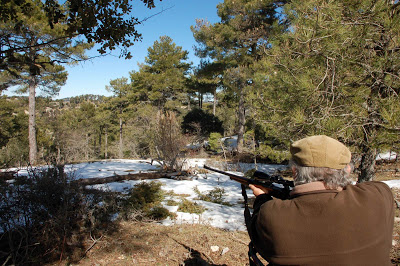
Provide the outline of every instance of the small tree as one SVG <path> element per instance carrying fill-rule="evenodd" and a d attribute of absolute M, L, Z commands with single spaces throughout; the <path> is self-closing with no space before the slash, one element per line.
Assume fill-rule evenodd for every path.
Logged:
<path fill-rule="evenodd" d="M 185 147 L 189 143 L 188 138 L 182 134 L 179 124 L 174 113 L 168 112 L 163 113 L 159 112 L 158 123 L 156 130 L 155 141 L 155 148 L 162 165 L 165 170 L 176 170 L 182 168 L 179 165 L 178 158 Z"/>

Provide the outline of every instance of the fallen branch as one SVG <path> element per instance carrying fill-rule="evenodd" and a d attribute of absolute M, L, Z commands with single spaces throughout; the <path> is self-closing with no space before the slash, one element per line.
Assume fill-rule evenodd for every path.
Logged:
<path fill-rule="evenodd" d="M 95 246 L 97 242 L 103 238 L 103 236 L 99 236 L 101 237 L 97 239 L 93 238 L 91 234 L 90 233 L 90 237 L 93 242 L 90 247 L 86 250 L 83 256 L 84 258 L 90 250 Z"/>
<path fill-rule="evenodd" d="M 126 180 L 137 180 L 156 179 L 165 178 L 188 179 L 188 173 L 186 172 L 147 172 L 145 173 L 138 173 L 132 174 L 130 173 L 126 175 L 119 175 L 115 174 L 114 176 L 98 178 L 90 178 L 78 179 L 73 182 L 75 182 L 81 185 L 89 185 L 102 184 L 114 182 L 120 182 Z"/>

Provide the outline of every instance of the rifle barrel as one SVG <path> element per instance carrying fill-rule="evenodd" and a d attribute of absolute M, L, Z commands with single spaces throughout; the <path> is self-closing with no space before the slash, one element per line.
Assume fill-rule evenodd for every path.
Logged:
<path fill-rule="evenodd" d="M 272 189 L 271 195 L 281 199 L 285 199 L 289 198 L 289 194 L 291 190 L 294 186 L 293 181 L 286 180 L 281 177 L 272 177 L 265 173 L 264 172 L 264 176 L 269 177 L 261 180 L 256 179 L 252 179 L 223 171 L 221 170 L 204 165 L 204 168 L 209 170 L 229 176 L 231 180 L 238 182 L 244 185 L 250 185 L 248 184 L 258 185 L 267 188 Z M 284 187 L 277 186 L 276 184 L 282 185 Z"/>
<path fill-rule="evenodd" d="M 230 178 L 231 179 L 245 185 L 251 184 L 264 186 L 268 185 L 272 185 L 272 182 L 261 182 L 257 180 L 252 179 L 241 176 L 231 173 L 226 172 L 221 170 L 204 165 L 204 168 L 209 170 L 223 174 L 229 176 Z"/>

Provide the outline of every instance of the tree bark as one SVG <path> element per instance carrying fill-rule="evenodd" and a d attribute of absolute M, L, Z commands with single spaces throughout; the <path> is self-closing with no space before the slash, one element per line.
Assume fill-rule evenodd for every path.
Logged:
<path fill-rule="evenodd" d="M 358 179 L 358 183 L 369 181 L 373 180 L 375 174 L 376 154 L 376 149 L 367 147 L 363 150 L 363 152 L 360 164 L 360 173 Z"/>
<path fill-rule="evenodd" d="M 108 129 L 109 128 L 105 127 L 105 152 L 104 154 L 106 160 L 108 157 Z"/>
<path fill-rule="evenodd" d="M 199 104 L 199 109 L 202 109 L 203 103 L 203 93 L 199 92 L 199 98 L 198 96 Z"/>
<path fill-rule="evenodd" d="M 59 146 L 57 146 L 57 163 L 58 165 L 61 161 L 61 150 Z"/>
<path fill-rule="evenodd" d="M 214 93 L 213 97 L 214 95 L 213 104 L 213 114 L 215 117 L 216 113 L 217 98 L 216 88 L 215 90 L 214 88 L 214 92 L 213 95 Z"/>
<path fill-rule="evenodd" d="M 245 126 L 245 105 L 243 88 L 239 88 L 240 91 L 239 96 L 238 115 L 238 128 L 237 147 L 237 151 L 238 153 L 242 153 L 243 149 L 243 145 Z"/>
<path fill-rule="evenodd" d="M 102 144 L 102 129 L 101 127 L 99 132 L 98 139 L 98 145 L 96 149 L 96 155 L 98 158 L 101 154 Z"/>
<path fill-rule="evenodd" d="M 28 134 L 29 142 L 29 161 L 30 165 L 35 165 L 37 161 L 37 150 L 36 129 L 36 125 L 35 104 L 35 93 L 36 85 L 35 78 L 32 76 L 29 81 L 29 110 L 28 108 L 29 114 Z"/>
<path fill-rule="evenodd" d="M 123 141 L 122 137 L 123 129 L 123 124 L 122 119 L 120 116 L 119 122 L 120 126 L 119 131 L 119 158 L 122 159 L 123 157 Z"/>
<path fill-rule="evenodd" d="M 86 161 L 90 160 L 89 159 L 89 135 L 90 134 L 86 133 L 86 142 L 85 157 Z"/>

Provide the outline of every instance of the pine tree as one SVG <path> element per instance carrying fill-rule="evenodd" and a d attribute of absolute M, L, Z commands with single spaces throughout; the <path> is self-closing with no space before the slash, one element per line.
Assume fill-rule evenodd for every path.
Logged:
<path fill-rule="evenodd" d="M 64 85 L 67 78 L 67 73 L 64 68 L 60 63 L 66 63 L 84 58 L 84 50 L 92 46 L 83 43 L 63 38 L 63 32 L 66 25 L 58 24 L 53 27 L 49 26 L 43 7 L 43 2 L 34 0 L 30 1 L 32 14 L 26 15 L 20 9 L 17 13 L 22 25 L 16 25 L 13 21 L 0 23 L 0 30 L 3 36 L 9 36 L 9 41 L 15 44 L 20 48 L 13 53 L 14 60 L 7 61 L 7 65 L 8 71 L 1 71 L 2 80 L 6 86 L 13 85 L 19 86 L 19 92 L 23 93 L 29 92 L 29 161 L 32 166 L 37 163 L 36 121 L 35 106 L 36 89 L 40 88 L 43 93 L 50 95 L 57 95 L 62 85 Z"/>
<path fill-rule="evenodd" d="M 118 78 L 120 79 L 111 80 L 109 86 L 105 86 L 107 90 L 113 92 L 114 96 L 110 101 L 109 105 L 111 110 L 116 110 L 118 114 L 119 124 L 119 158 L 123 158 L 123 126 L 125 122 L 126 117 L 125 116 L 126 111 L 129 104 L 128 94 L 130 89 L 130 85 L 127 78 Z"/>
<path fill-rule="evenodd" d="M 255 78 L 254 103 L 258 110 L 258 123 L 263 125 L 267 136 L 287 145 L 290 141 L 307 135 L 320 134 L 330 135 L 350 145 L 355 155 L 361 156 L 359 182 L 373 179 L 376 152 L 390 146 L 398 148 L 399 138 L 400 111 L 398 98 L 400 81 L 400 33 L 399 6 L 389 1 L 293 1 L 285 6 L 285 15 L 291 26 L 289 31 L 281 35 L 276 35 L 276 39 L 272 41 L 272 48 L 266 52 L 266 58 L 259 63 Z"/>
<path fill-rule="evenodd" d="M 225 87 L 233 92 L 236 96 L 237 110 L 237 115 L 238 153 L 242 152 L 244 138 L 246 118 L 246 99 L 248 91 L 252 88 L 252 70 L 251 65 L 256 61 L 260 59 L 262 49 L 266 47 L 268 43 L 268 38 L 278 21 L 277 13 L 280 7 L 285 1 L 236 0 L 226 0 L 218 6 L 218 14 L 222 21 L 212 25 L 203 20 L 198 20 L 196 24 L 192 29 L 195 38 L 198 43 L 196 54 L 203 58 L 209 58 L 213 59 L 215 63 L 219 63 L 225 65 L 225 70 L 222 74 Z"/>
<path fill-rule="evenodd" d="M 186 62 L 188 56 L 188 52 L 183 50 L 181 46 L 177 46 L 169 36 L 161 36 L 159 40 L 154 42 L 153 46 L 148 48 L 148 54 L 145 59 L 145 63 L 140 65 L 140 68 L 138 72 L 131 72 L 131 81 L 133 88 L 133 93 L 142 99 L 147 99 L 154 103 L 160 110 L 164 110 L 167 102 L 177 100 L 181 102 L 185 101 L 186 97 L 186 74 L 190 67 L 190 64 Z"/>
<path fill-rule="evenodd" d="M 48 36 L 47 42 L 27 44 L 20 46 L 18 42 L 14 42 L 16 36 L 11 32 L 0 34 L 0 70 L 12 71 L 9 67 L 9 63 L 17 64 L 22 66 L 26 64 L 26 60 L 29 56 L 25 57 L 24 52 L 28 47 L 39 49 L 47 44 L 59 41 L 60 37 L 64 39 L 71 39 L 78 38 L 90 43 L 97 43 L 99 53 L 103 54 L 116 48 L 121 48 L 121 56 L 127 58 L 131 58 L 131 52 L 127 49 L 142 38 L 141 34 L 137 31 L 136 27 L 143 22 L 133 15 L 134 6 L 131 1 L 117 0 L 103 1 L 81 0 L 68 0 L 64 1 L 52 0 L 41 1 L 35 0 L 3 0 L 0 6 L 0 23 L 9 23 L 15 26 L 14 29 L 17 31 L 26 26 L 27 18 L 34 18 L 38 12 L 43 16 L 44 27 L 53 29 L 63 25 L 62 35 L 54 36 Z M 149 9 L 155 7 L 154 0 L 140 0 Z M 21 55 L 17 57 L 13 54 L 16 52 Z M 134 5 L 142 3 L 139 2 Z"/>

